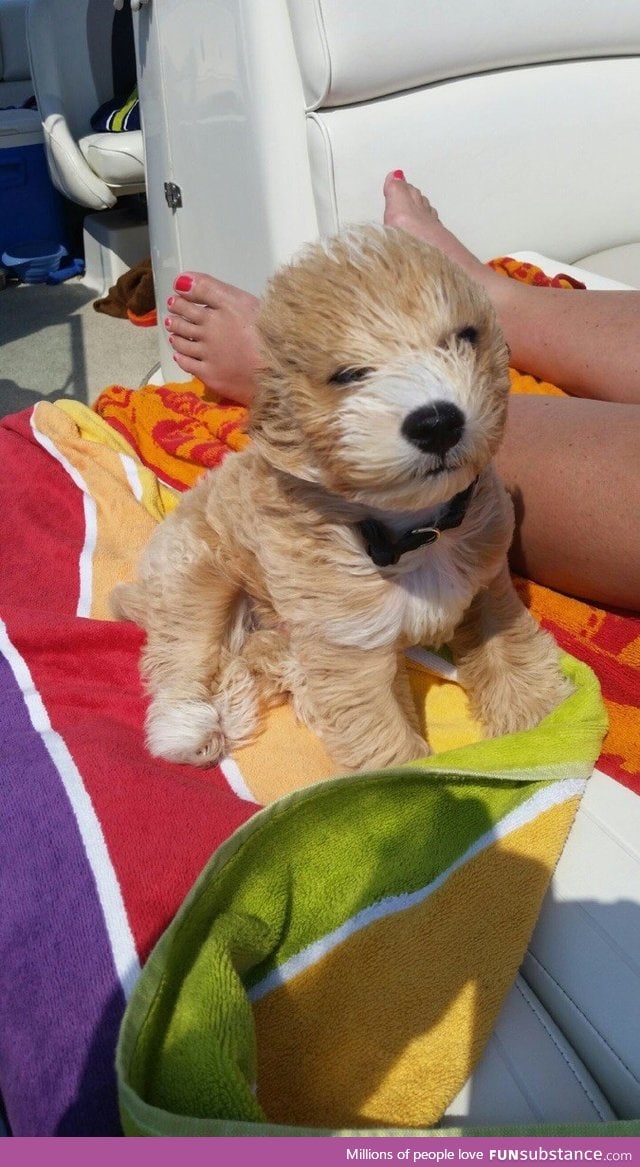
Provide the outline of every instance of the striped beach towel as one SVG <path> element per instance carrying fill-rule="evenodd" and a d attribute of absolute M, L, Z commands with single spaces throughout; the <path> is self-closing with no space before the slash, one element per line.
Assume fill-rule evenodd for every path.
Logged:
<path fill-rule="evenodd" d="M 267 731 L 256 743 L 205 772 L 151 760 L 142 746 L 144 699 L 138 679 L 139 631 L 109 618 L 108 595 L 113 583 L 131 576 L 137 551 L 186 486 L 246 441 L 243 409 L 207 400 L 201 384 L 189 385 L 107 390 L 95 413 L 74 403 L 44 404 L 0 423 L 1 559 L 0 582 L 0 812 L 4 857 L 0 870 L 0 1088 L 15 1135 L 111 1135 L 121 1130 L 113 1061 L 118 1033 L 119 1102 L 126 1131 L 147 1134 L 250 1134 L 404 1129 L 427 1132 L 476 1063 L 519 961 L 595 757 L 604 773 L 636 791 L 640 790 L 640 619 L 605 611 L 521 581 L 522 596 L 567 652 L 591 665 L 601 684 L 610 727 L 600 748 L 606 721 L 593 675 L 582 663 L 564 658 L 577 692 L 535 732 L 484 743 L 446 661 L 420 648 L 408 660 L 416 704 L 427 715 L 435 756 L 412 767 L 355 778 L 339 778 L 319 742 L 294 722 L 286 706 L 272 711 Z M 513 371 L 514 391 L 560 392 Z"/>
<path fill-rule="evenodd" d="M 156 761 L 145 752 L 142 731 L 145 702 L 138 676 L 140 632 L 109 617 L 108 596 L 114 582 L 131 577 L 139 550 L 160 518 L 176 505 L 180 442 L 171 439 L 171 472 L 161 475 L 164 451 L 149 447 L 143 460 L 125 432 L 76 402 L 43 403 L 0 424 L 0 474 L 11 505 L 0 512 L 3 553 L 0 592 L 3 680 L 0 808 L 5 856 L 0 885 L 0 1088 L 15 1135 L 114 1134 L 121 1130 L 113 1062 L 117 1036 L 126 1009 L 119 1059 L 121 1120 L 132 1133 L 255 1132 L 270 1124 L 315 1128 L 429 1127 L 469 1075 L 511 984 L 601 741 L 606 720 L 591 670 L 566 657 L 577 692 L 535 732 L 484 743 L 446 662 L 418 649 L 409 662 L 416 701 L 427 715 L 436 756 L 403 770 L 341 779 L 318 741 L 279 707 L 259 740 L 207 772 Z M 335 1033 L 340 1032 L 340 1073 L 335 1061 Z"/>

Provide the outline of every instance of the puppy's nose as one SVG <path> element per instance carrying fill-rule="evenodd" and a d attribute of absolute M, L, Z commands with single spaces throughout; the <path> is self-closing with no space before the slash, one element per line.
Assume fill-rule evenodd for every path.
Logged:
<path fill-rule="evenodd" d="M 454 404 L 447 401 L 437 401 L 412 411 L 403 421 L 401 429 L 402 435 L 424 452 L 442 455 L 458 443 L 465 428 L 465 417 L 461 410 Z"/>

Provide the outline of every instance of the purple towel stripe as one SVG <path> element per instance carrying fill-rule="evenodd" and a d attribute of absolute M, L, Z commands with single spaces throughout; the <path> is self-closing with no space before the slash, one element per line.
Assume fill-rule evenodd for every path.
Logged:
<path fill-rule="evenodd" d="M 55 766 L 30 721 L 26 706 L 6 660 L 0 657 L 0 690 L 4 694 L 0 714 L 0 948 L 6 959 L 0 970 L 0 1007 L 4 1012 L 0 1036 L 0 1066 L 12 1065 L 11 1077 L 0 1085 L 13 1135 L 22 1136 L 119 1134 L 113 1061 L 116 1039 L 124 1003 L 93 878 L 71 808 Z M 43 938 L 51 956 L 43 962 Z M 16 735 L 21 748 L 14 748 Z"/>

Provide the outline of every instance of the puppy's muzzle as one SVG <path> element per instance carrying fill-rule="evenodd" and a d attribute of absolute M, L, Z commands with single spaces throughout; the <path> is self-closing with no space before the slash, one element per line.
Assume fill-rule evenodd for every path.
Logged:
<path fill-rule="evenodd" d="M 442 456 L 459 442 L 465 427 L 465 417 L 461 410 L 454 404 L 447 401 L 437 401 L 416 409 L 406 416 L 401 427 L 401 433 L 406 439 L 419 448 L 422 452 Z"/>

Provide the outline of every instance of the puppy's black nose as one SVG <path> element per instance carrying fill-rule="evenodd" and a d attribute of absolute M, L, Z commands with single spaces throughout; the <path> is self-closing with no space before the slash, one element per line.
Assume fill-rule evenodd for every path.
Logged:
<path fill-rule="evenodd" d="M 401 429 L 402 435 L 424 452 L 442 455 L 458 443 L 465 428 L 465 417 L 461 410 L 454 404 L 447 401 L 437 401 L 431 404 L 420 407 L 413 411 L 404 419 Z"/>

